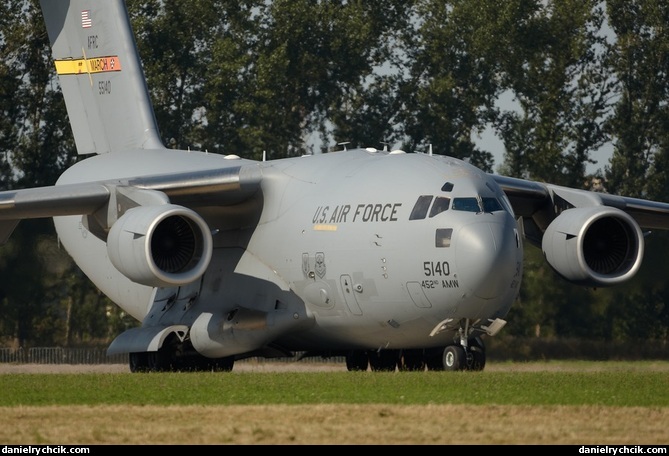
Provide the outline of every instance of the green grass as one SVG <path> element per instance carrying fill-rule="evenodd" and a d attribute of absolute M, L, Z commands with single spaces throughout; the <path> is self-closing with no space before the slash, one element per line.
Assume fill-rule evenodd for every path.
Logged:
<path fill-rule="evenodd" d="M 313 372 L 165 373 L 127 374 L 120 373 L 88 374 L 0 374 L 0 406 L 87 405 L 119 404 L 150 405 L 311 404 L 318 403 L 393 404 L 560 405 L 651 406 L 669 407 L 669 375 L 666 370 L 613 369 L 593 371 L 557 371 L 411 372 Z"/>

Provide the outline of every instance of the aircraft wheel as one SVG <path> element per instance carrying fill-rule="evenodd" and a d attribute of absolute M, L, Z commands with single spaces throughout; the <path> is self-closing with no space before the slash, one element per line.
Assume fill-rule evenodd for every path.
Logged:
<path fill-rule="evenodd" d="M 413 350 L 403 350 L 399 360 L 398 366 L 400 371 L 421 371 L 425 370 L 425 363 L 423 359 L 423 350 L 419 349 Z"/>
<path fill-rule="evenodd" d="M 367 352 L 362 350 L 354 350 L 346 355 L 346 365 L 348 371 L 367 371 L 369 363 L 369 358 Z"/>
<path fill-rule="evenodd" d="M 443 362 L 444 370 L 449 371 L 455 371 L 462 370 L 466 368 L 466 355 L 465 351 L 462 346 L 458 345 L 450 345 L 445 348 L 443 354 Z"/>
<path fill-rule="evenodd" d="M 170 356 L 169 356 L 165 347 L 161 347 L 158 351 L 152 352 L 146 352 L 147 359 L 148 371 L 161 372 L 169 371 L 171 368 Z"/>
<path fill-rule="evenodd" d="M 369 353 L 369 361 L 372 371 L 381 371 L 394 372 L 397 367 L 399 359 L 399 350 L 381 350 L 379 351 L 374 351 Z"/>
<path fill-rule="evenodd" d="M 469 349 L 472 357 L 472 361 L 469 368 L 474 371 L 481 371 L 484 369 L 486 362 L 486 358 L 485 347 L 483 342 L 478 336 L 470 341 Z"/>
<path fill-rule="evenodd" d="M 144 372 L 148 371 L 148 357 L 146 352 L 135 352 L 133 353 L 129 353 L 129 368 L 132 373 L 140 372 Z"/>
<path fill-rule="evenodd" d="M 430 349 L 425 351 L 424 356 L 424 361 L 428 370 L 431 371 L 444 371 L 443 356 L 443 350 L 439 349 Z"/>

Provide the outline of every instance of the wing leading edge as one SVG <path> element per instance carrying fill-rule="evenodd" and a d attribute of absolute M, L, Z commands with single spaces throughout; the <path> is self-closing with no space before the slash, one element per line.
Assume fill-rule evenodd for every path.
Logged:
<path fill-rule="evenodd" d="M 597 206 L 614 207 L 629 214 L 643 230 L 650 230 L 654 229 L 669 230 L 669 203 L 660 202 L 577 189 L 504 176 L 494 175 L 494 179 L 501 187 L 509 199 L 517 217 L 522 217 L 526 237 L 531 241 L 540 244 L 542 236 L 551 222 L 565 210 L 572 208 L 579 208 Z"/>
<path fill-rule="evenodd" d="M 186 207 L 211 206 L 230 206 L 247 200 L 257 192 L 260 186 L 260 172 L 256 166 L 236 166 L 223 168 L 182 173 L 159 174 L 125 179 L 103 180 L 98 182 L 66 184 L 0 192 L 0 245 L 5 244 L 20 221 L 24 219 L 41 218 L 74 215 L 86 215 L 95 217 L 106 230 L 129 208 L 147 204 L 162 204 L 175 203 Z"/>

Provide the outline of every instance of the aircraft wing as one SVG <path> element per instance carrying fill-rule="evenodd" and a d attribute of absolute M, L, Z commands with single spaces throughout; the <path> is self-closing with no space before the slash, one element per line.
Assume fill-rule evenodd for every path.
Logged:
<path fill-rule="evenodd" d="M 659 202 L 592 191 L 578 189 L 497 175 L 493 175 L 494 179 L 501 187 L 509 199 L 517 217 L 522 217 L 526 236 L 531 241 L 540 242 L 542 234 L 548 226 L 560 213 L 569 208 L 599 206 L 613 207 L 622 210 L 631 216 L 643 230 L 659 229 L 664 230 L 669 230 L 669 203 Z"/>
<path fill-rule="evenodd" d="M 128 208 L 144 204 L 166 204 L 170 202 L 192 207 L 203 206 L 227 206 L 239 203 L 251 197 L 259 189 L 260 177 L 255 166 L 242 166 L 244 165 L 217 169 L 153 175 L 126 179 L 118 179 L 84 183 L 66 184 L 0 192 L 0 245 L 5 244 L 20 221 L 26 219 L 73 215 L 95 215 L 105 220 L 115 220 Z"/>
<path fill-rule="evenodd" d="M 0 244 L 5 244 L 20 220 L 28 218 L 38 218 L 63 215 L 86 214 L 92 213 L 109 200 L 109 191 L 104 185 L 92 183 L 94 184 L 83 184 L 41 187 L 0 192 Z"/>

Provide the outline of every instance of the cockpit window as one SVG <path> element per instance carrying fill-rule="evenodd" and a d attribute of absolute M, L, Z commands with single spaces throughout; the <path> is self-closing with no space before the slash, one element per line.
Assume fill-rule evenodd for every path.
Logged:
<path fill-rule="evenodd" d="M 413 208 L 409 220 L 420 220 L 425 219 L 429 210 L 429 217 L 431 218 L 451 208 L 457 211 L 461 211 L 479 213 L 490 213 L 505 210 L 503 204 L 496 197 L 465 197 L 452 199 L 447 197 L 434 197 L 430 195 L 420 195 Z"/>
<path fill-rule="evenodd" d="M 477 197 L 467 197 L 465 198 L 456 198 L 453 200 L 452 209 L 461 211 L 474 212 L 478 213 L 483 212 L 489 213 L 504 210 L 502 205 L 497 198 L 491 197 L 475 198 Z"/>
<path fill-rule="evenodd" d="M 482 197 L 483 208 L 484 212 L 492 212 L 504 210 L 501 204 L 497 198 L 488 197 L 484 197 L 483 199 Z"/>
<path fill-rule="evenodd" d="M 450 203 L 450 198 L 442 197 L 436 197 L 430 211 L 429 217 L 433 217 L 444 211 L 448 210 Z"/>
<path fill-rule="evenodd" d="M 461 211 L 474 212 L 481 212 L 481 208 L 479 206 L 477 198 L 473 197 L 467 197 L 465 198 L 454 198 L 452 206 L 453 210 Z"/>
<path fill-rule="evenodd" d="M 426 216 L 431 202 L 434 196 L 428 195 L 421 195 L 418 199 L 412 210 L 410 215 L 409 220 L 424 219 Z"/>

